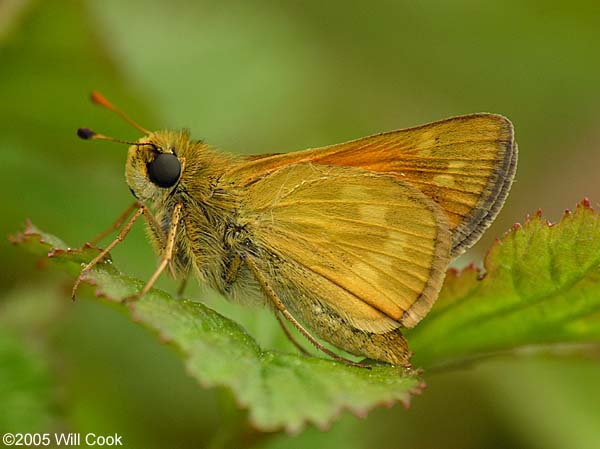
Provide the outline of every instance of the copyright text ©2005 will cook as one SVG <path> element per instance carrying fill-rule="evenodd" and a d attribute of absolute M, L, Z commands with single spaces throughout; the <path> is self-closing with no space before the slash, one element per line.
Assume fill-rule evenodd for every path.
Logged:
<path fill-rule="evenodd" d="M 96 446 L 101 447 L 108 447 L 123 446 L 122 436 L 117 434 L 105 435 L 101 435 L 91 432 L 83 434 L 84 433 L 6 433 L 2 435 L 2 442 L 5 447 L 13 446 L 32 447 L 92 447 Z"/>

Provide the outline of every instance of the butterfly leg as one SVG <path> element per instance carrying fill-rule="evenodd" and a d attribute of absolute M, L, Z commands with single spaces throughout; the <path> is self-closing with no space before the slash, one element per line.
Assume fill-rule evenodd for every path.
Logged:
<path fill-rule="evenodd" d="M 152 232 L 152 234 L 158 238 L 164 248 L 166 241 L 166 236 L 162 229 L 160 225 L 152 213 L 146 208 L 144 212 L 144 217 Z"/>
<path fill-rule="evenodd" d="M 303 354 L 309 356 L 311 355 L 294 337 L 286 326 L 279 312 L 275 312 L 275 316 L 277 320 L 284 332 L 287 337 L 298 350 Z"/>
<path fill-rule="evenodd" d="M 335 359 L 348 365 L 364 368 L 371 369 L 370 366 L 358 363 L 338 355 L 324 346 L 311 335 L 291 314 L 284 305 L 252 259 L 251 257 L 245 258 L 245 262 L 256 279 L 259 283 L 263 291 L 272 302 L 275 308 L 292 324 L 297 328 L 299 332 L 311 342 L 317 349 Z"/>
<path fill-rule="evenodd" d="M 78 288 L 86 273 L 88 272 L 96 265 L 119 243 L 126 237 L 136 220 L 143 214 L 146 208 L 144 205 L 140 205 L 138 209 L 125 225 L 117 237 L 89 263 L 82 269 L 72 289 L 72 294 L 71 296 L 74 301 L 75 295 Z"/>
<path fill-rule="evenodd" d="M 165 250 L 161 262 L 151 277 L 144 286 L 138 293 L 122 299 L 121 302 L 125 303 L 135 301 L 148 292 L 152 287 L 160 275 L 169 264 L 172 261 L 178 224 L 181 217 L 182 204 L 178 203 L 173 210 L 169 232 L 167 236 Z"/>
<path fill-rule="evenodd" d="M 230 263 L 226 264 L 228 265 L 224 280 L 226 288 L 232 285 L 238 277 L 241 267 L 242 259 L 239 253 L 236 253 Z"/>
<path fill-rule="evenodd" d="M 164 252 L 167 238 L 160 225 L 156 219 L 149 210 L 150 209 L 145 208 L 144 217 L 151 231 L 151 236 L 157 239 L 161 246 L 162 252 Z M 173 279 L 177 279 L 177 274 L 175 268 L 172 263 L 169 263 L 168 266 L 170 274 Z M 179 287 L 176 294 L 183 294 L 183 291 L 187 282 L 187 278 Z"/>
<path fill-rule="evenodd" d="M 92 246 L 96 245 L 100 241 L 112 232 L 120 228 L 129 215 L 137 208 L 139 208 L 143 205 L 138 201 L 135 201 L 121 214 L 111 226 L 102 232 L 94 238 L 87 243 Z"/>
<path fill-rule="evenodd" d="M 189 277 L 189 273 L 186 273 L 180 283 L 176 293 L 176 297 L 179 299 L 182 299 L 186 287 L 188 282 Z"/>
<path fill-rule="evenodd" d="M 235 255 L 231 259 L 224 277 L 225 286 L 223 291 L 226 291 L 228 287 L 235 282 L 239 275 L 240 270 L 242 267 L 242 258 L 239 253 L 235 253 Z M 300 345 L 290 332 L 283 321 L 279 312 L 275 312 L 275 316 L 277 319 L 285 334 L 288 338 L 301 353 L 307 355 L 311 355 L 308 351 Z"/>

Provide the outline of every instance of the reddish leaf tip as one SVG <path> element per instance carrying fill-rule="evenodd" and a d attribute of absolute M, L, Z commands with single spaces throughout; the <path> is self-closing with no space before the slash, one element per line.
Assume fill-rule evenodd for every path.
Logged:
<path fill-rule="evenodd" d="M 355 416 L 360 419 L 364 419 L 368 416 L 369 410 L 365 408 L 354 408 L 356 409 L 351 409 L 351 413 Z M 322 430 L 327 430 L 329 427 L 329 422 L 321 422 L 319 423 L 314 423 Z M 388 401 L 382 401 L 379 405 L 383 407 L 388 407 Z M 339 416 L 343 408 L 341 408 L 337 411 L 336 416 Z"/>
<path fill-rule="evenodd" d="M 594 212 L 594 210 L 592 206 L 588 197 L 584 197 L 584 198 L 578 206 L 589 211 Z"/>

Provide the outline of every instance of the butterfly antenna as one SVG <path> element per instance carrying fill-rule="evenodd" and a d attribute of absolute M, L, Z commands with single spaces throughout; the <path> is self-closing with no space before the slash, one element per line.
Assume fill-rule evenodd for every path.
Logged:
<path fill-rule="evenodd" d="M 93 91 L 91 95 L 91 99 L 94 103 L 99 105 L 115 113 L 120 116 L 126 121 L 134 127 L 145 134 L 150 134 L 150 132 L 141 126 L 122 111 L 115 106 L 100 93 L 97 91 Z M 95 136 L 101 136 L 98 134 L 94 133 Z M 92 137 L 96 138 L 100 139 L 100 137 Z M 103 139 L 106 140 L 111 140 L 109 139 Z"/>
<path fill-rule="evenodd" d="M 77 131 L 77 136 L 84 140 L 102 140 L 114 142 L 129 145 L 145 146 L 146 145 L 155 146 L 150 143 L 143 143 L 118 139 L 112 137 L 97 133 L 92 130 L 88 128 L 79 128 Z"/>

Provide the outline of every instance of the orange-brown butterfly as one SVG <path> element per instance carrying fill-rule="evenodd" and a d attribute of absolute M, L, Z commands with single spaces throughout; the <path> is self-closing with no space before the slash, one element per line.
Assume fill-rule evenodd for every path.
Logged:
<path fill-rule="evenodd" d="M 474 244 L 502 208 L 513 180 L 518 155 L 511 122 L 497 114 L 475 114 L 456 117 L 409 129 L 388 132 L 330 146 L 286 154 L 274 154 L 245 157 L 224 154 L 199 141 L 191 139 L 187 130 L 147 131 L 95 91 L 92 100 L 122 116 L 145 135 L 136 142 L 120 141 L 83 128 L 78 130 L 80 138 L 109 140 L 129 144 L 125 178 L 136 200 L 107 232 L 122 227 L 118 237 L 83 269 L 73 289 L 73 296 L 84 275 L 123 239 L 138 218 L 144 215 L 153 246 L 160 257 L 160 264 L 141 292 L 125 300 L 134 300 L 147 293 L 166 267 L 185 280 L 191 274 L 232 300 L 259 302 L 271 307 L 287 335 L 294 341 L 282 318 L 290 322 L 320 350 L 345 363 L 362 366 L 325 348 L 311 333 L 352 354 L 395 364 L 407 364 L 411 355 L 401 329 L 414 327 L 428 312 L 439 294 L 449 261 Z"/>

